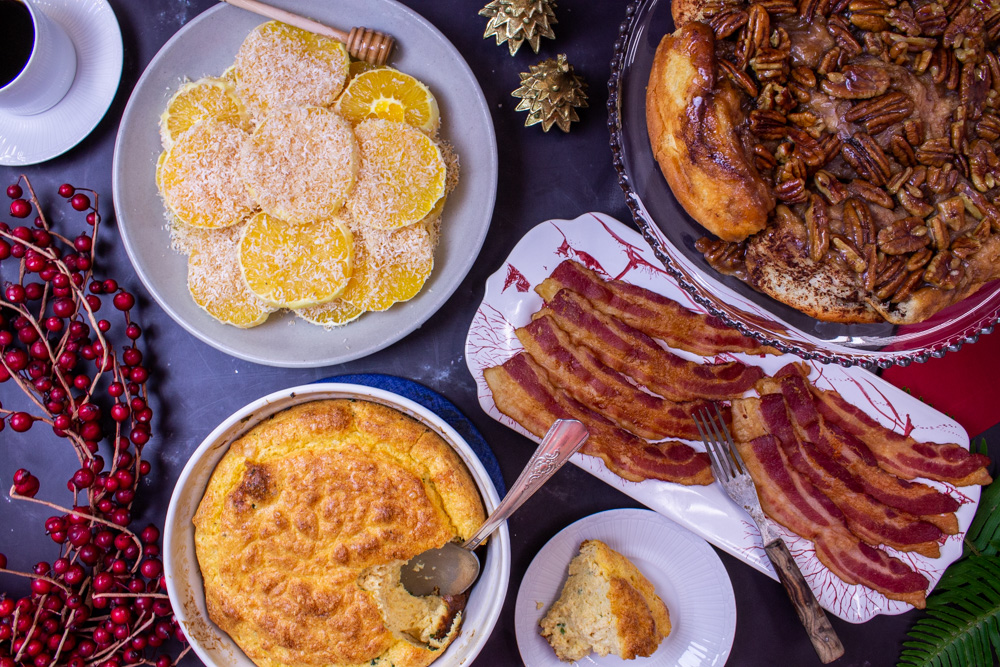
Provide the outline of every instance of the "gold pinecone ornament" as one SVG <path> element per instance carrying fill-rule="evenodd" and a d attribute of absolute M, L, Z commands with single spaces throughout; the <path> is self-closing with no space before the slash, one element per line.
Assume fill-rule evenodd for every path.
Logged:
<path fill-rule="evenodd" d="M 541 36 L 554 40 L 555 36 L 551 26 L 557 22 L 554 15 L 555 2 L 551 0 L 493 0 L 478 13 L 490 18 L 483 38 L 495 36 L 497 46 L 507 42 L 511 57 L 514 56 L 524 41 L 528 41 L 536 54 L 539 50 Z"/>
<path fill-rule="evenodd" d="M 574 73 L 573 67 L 568 63 L 565 54 L 559 54 L 556 59 L 548 59 L 530 67 L 530 73 L 520 73 L 521 85 L 511 96 L 522 98 L 515 110 L 528 112 L 525 127 L 540 123 L 546 133 L 554 123 L 565 132 L 569 132 L 571 122 L 580 121 L 575 108 L 587 108 L 586 83 Z"/>

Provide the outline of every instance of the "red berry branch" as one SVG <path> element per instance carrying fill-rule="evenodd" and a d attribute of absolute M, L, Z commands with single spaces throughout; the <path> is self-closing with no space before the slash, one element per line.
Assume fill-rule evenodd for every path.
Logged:
<path fill-rule="evenodd" d="M 10 498 L 42 504 L 56 513 L 45 521 L 45 534 L 60 547 L 58 559 L 37 563 L 28 573 L 9 568 L 6 555 L 0 553 L 0 573 L 30 579 L 30 593 L 18 598 L 0 591 L 0 667 L 68 665 L 72 667 L 122 667 L 143 664 L 171 667 L 188 649 L 173 659 L 170 650 L 185 642 L 165 592 L 157 526 L 151 524 L 137 531 L 132 529 L 132 511 L 141 479 L 151 471 L 141 452 L 151 437 L 152 412 L 147 401 L 148 372 L 137 344 L 143 331 L 130 317 L 136 299 L 113 279 L 94 278 L 94 254 L 100 221 L 97 192 L 62 184 L 57 190 L 73 210 L 84 214 L 91 231 L 70 239 L 52 229 L 27 178 L 7 187 L 11 217 L 22 221 L 35 215 L 31 226 L 0 222 L 0 275 L 4 279 L 0 303 L 0 384 L 17 387 L 32 408 L 12 411 L 0 404 L 0 432 L 6 426 L 17 432 L 45 435 L 41 425 L 70 445 L 80 466 L 66 483 L 72 501 L 65 507 L 36 497 L 41 480 L 25 468 L 15 471 Z"/>

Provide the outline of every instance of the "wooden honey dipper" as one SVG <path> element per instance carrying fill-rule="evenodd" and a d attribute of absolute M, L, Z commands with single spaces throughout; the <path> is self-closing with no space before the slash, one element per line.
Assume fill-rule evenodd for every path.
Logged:
<path fill-rule="evenodd" d="M 286 10 L 275 7 L 256 0 L 222 0 L 229 4 L 246 10 L 344 43 L 350 55 L 359 60 L 378 66 L 385 65 L 395 45 L 394 37 L 377 31 L 362 27 L 353 27 L 349 33 L 326 25 Z"/>

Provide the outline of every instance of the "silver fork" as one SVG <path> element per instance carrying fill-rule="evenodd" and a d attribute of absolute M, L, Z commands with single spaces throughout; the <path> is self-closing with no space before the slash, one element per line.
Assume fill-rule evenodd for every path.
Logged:
<path fill-rule="evenodd" d="M 788 594 L 816 652 L 824 664 L 831 662 L 844 654 L 844 648 L 830 622 L 780 536 L 775 533 L 762 509 L 755 485 L 738 451 L 720 410 L 716 403 L 714 415 L 706 408 L 692 414 L 709 455 L 713 472 L 731 499 L 747 511 L 760 531 L 766 553 Z"/>

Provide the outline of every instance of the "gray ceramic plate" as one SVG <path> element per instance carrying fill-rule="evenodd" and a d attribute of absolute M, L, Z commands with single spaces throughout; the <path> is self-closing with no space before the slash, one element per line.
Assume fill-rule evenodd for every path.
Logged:
<path fill-rule="evenodd" d="M 161 149 L 158 131 L 159 118 L 170 96 L 183 81 L 221 74 L 232 62 L 243 39 L 263 18 L 225 4 L 211 8 L 187 24 L 160 49 L 139 80 L 125 109 L 114 152 L 113 192 L 117 218 L 125 248 L 139 276 L 153 297 L 174 320 L 201 340 L 236 357 L 263 364 L 286 367 L 317 367 L 351 361 L 384 348 L 421 326 L 453 293 L 470 270 L 485 238 L 491 220 L 497 185 L 497 148 L 490 114 L 477 80 L 459 52 L 433 25 L 411 10 L 391 0 L 273 0 L 273 4 L 342 28 L 364 26 L 391 34 L 399 40 L 391 64 L 425 82 L 435 94 L 441 110 L 443 139 L 453 144 L 461 162 L 461 180 L 446 204 L 440 245 L 436 251 L 434 272 L 418 296 L 381 313 L 368 313 L 344 327 L 328 331 L 286 313 L 273 315 L 262 326 L 245 330 L 221 324 L 195 305 L 186 288 L 187 259 L 171 249 L 164 210 L 155 183 L 155 164 Z"/>

